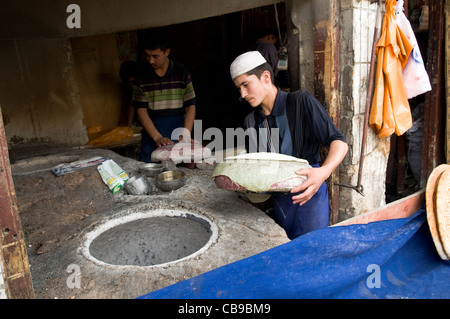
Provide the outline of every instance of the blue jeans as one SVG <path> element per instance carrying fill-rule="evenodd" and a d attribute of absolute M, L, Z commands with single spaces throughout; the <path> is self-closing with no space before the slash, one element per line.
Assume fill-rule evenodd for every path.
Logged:
<path fill-rule="evenodd" d="M 293 204 L 292 197 L 299 194 L 279 194 L 273 195 L 274 205 L 273 209 L 275 217 L 275 221 L 285 230 L 289 238 L 293 239 L 306 233 L 316 229 L 328 227 L 329 225 L 329 213 L 328 190 L 325 181 L 311 199 L 301 206 L 298 204 Z M 316 167 L 319 165 L 311 165 Z"/>
<path fill-rule="evenodd" d="M 184 115 L 182 114 L 172 116 L 162 117 L 153 116 L 151 119 L 156 128 L 161 134 L 164 137 L 171 138 L 172 133 L 174 129 L 180 128 L 184 127 Z M 151 162 L 151 154 L 157 147 L 153 140 L 144 129 L 142 131 L 141 148 L 139 157 L 139 161 L 145 162 L 147 163 Z M 178 137 L 173 141 L 178 143 Z"/>

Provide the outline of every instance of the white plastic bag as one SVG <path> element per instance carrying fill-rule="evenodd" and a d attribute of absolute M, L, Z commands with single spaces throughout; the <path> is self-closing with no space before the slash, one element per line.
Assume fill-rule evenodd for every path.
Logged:
<path fill-rule="evenodd" d="M 413 49 L 403 70 L 402 71 L 402 76 L 408 99 L 410 99 L 426 92 L 431 91 L 431 86 L 430 82 L 415 35 L 409 21 L 401 9 L 403 8 L 403 1 L 398 1 L 397 5 L 396 20 L 398 26 L 408 39 L 413 47 Z"/>

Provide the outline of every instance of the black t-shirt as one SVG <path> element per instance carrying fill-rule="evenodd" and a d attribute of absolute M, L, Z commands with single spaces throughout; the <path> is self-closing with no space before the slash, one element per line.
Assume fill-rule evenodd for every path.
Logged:
<path fill-rule="evenodd" d="M 305 159 L 311 164 L 316 164 L 320 162 L 320 147 L 330 145 L 333 140 L 347 141 L 336 127 L 328 114 L 320 102 L 309 92 L 302 90 L 290 93 L 283 92 L 279 90 L 270 117 L 286 115 L 290 134 L 292 141 L 292 154 L 285 154 Z M 258 128 L 264 117 L 258 107 L 244 119 L 244 129 L 251 127 Z M 269 120 L 270 127 L 276 128 L 276 121 Z"/>

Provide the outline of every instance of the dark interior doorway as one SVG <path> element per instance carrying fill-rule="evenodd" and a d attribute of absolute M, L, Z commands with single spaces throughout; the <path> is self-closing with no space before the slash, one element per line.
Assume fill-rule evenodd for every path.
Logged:
<path fill-rule="evenodd" d="M 409 20 L 414 31 L 431 83 L 432 91 L 417 96 L 409 100 L 414 126 L 403 135 L 391 137 L 391 147 L 386 176 L 386 202 L 388 203 L 407 196 L 425 187 L 428 176 L 435 167 L 445 162 L 444 153 L 445 129 L 445 102 L 440 93 L 443 89 L 445 81 L 442 62 L 444 54 L 443 49 L 443 7 L 442 3 L 412 0 L 404 0 L 405 13 Z"/>
<path fill-rule="evenodd" d="M 251 110 L 250 106 L 239 101 L 239 94 L 230 77 L 229 66 L 236 56 L 251 49 L 261 31 L 265 29 L 272 29 L 278 31 L 276 16 L 278 16 L 279 29 L 282 37 L 286 37 L 285 3 L 278 3 L 276 8 L 272 5 L 185 23 L 155 28 L 120 33 L 119 37 L 129 39 L 125 41 L 121 40 L 123 46 L 118 48 L 121 61 L 132 59 L 141 60 L 141 51 L 140 44 L 148 32 L 162 31 L 169 35 L 171 42 L 171 58 L 185 65 L 191 74 L 197 98 L 197 112 L 196 119 L 202 121 L 202 131 L 212 127 L 219 128 L 225 136 L 225 128 L 237 128 L 242 126 L 244 118 Z M 204 141 L 205 145 L 209 141 Z"/>

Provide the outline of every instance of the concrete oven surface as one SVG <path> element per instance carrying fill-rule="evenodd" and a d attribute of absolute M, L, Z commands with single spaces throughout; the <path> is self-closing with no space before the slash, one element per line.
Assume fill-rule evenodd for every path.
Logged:
<path fill-rule="evenodd" d="M 49 170 L 56 165 L 101 156 L 114 160 L 130 176 L 138 175 L 139 162 L 108 150 L 97 149 L 63 151 L 44 156 L 31 157 L 17 161 L 11 165 L 21 221 L 25 237 L 33 284 L 36 298 L 77 298 L 89 299 L 134 298 L 235 261 L 248 257 L 289 241 L 283 229 L 262 211 L 252 205 L 241 194 L 218 189 L 211 176 L 212 170 L 191 169 L 175 167 L 186 172 L 186 185 L 175 191 L 163 193 L 153 186 L 150 195 L 132 196 L 123 191 L 113 194 L 102 180 L 95 166 L 57 177 Z M 125 265 L 105 263 L 89 256 L 88 247 L 93 233 L 109 223 L 121 223 L 142 213 L 143 218 L 153 216 L 154 212 L 172 215 L 177 214 L 195 216 L 194 220 L 204 219 L 208 221 L 206 229 L 212 235 L 187 255 L 170 261 L 165 260 L 149 265 Z M 105 250 L 124 245 L 120 238 L 119 243 L 105 244 Z M 142 221 L 141 226 L 147 219 L 137 219 Z"/>

